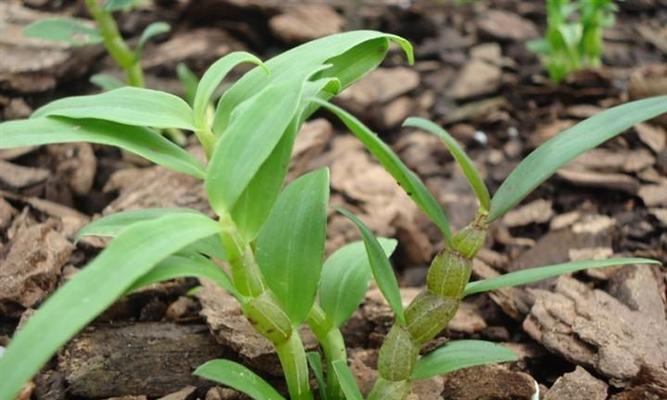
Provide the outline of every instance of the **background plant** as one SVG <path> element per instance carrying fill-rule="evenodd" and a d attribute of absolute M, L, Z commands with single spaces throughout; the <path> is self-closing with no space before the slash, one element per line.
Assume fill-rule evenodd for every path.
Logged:
<path fill-rule="evenodd" d="M 666 97 L 639 101 L 608 110 L 572 128 L 539 148 L 519 165 L 492 199 L 472 163 L 449 135 L 423 120 L 409 120 L 439 134 L 462 167 L 482 205 L 477 220 L 453 235 L 444 212 L 431 193 L 386 144 L 351 115 L 326 101 L 382 62 L 392 40 L 402 46 L 411 60 L 411 45 L 396 36 L 370 31 L 357 31 L 328 37 L 292 49 L 264 63 L 244 51 L 230 54 L 213 64 L 198 83 L 190 105 L 174 95 L 141 88 L 126 87 L 95 95 L 61 99 L 36 110 L 31 119 L 0 124 L 0 148 L 78 141 L 116 145 L 171 169 L 202 179 L 216 220 L 191 209 L 150 209 L 114 214 L 95 221 L 78 234 L 114 237 L 108 247 L 77 275 L 51 296 L 16 334 L 0 361 L 0 398 L 11 398 L 63 344 L 119 297 L 146 285 L 184 275 L 211 279 L 237 298 L 250 322 L 276 347 L 292 399 L 309 399 L 314 397 L 309 382 L 309 365 L 324 399 L 362 398 L 347 366 L 347 355 L 339 329 L 361 302 L 370 280 L 374 279 L 396 314 L 396 322 L 380 351 L 379 380 L 369 398 L 405 398 L 413 381 L 474 365 L 515 359 L 511 351 L 491 343 L 476 341 L 452 342 L 421 358 L 419 349 L 445 326 L 464 295 L 532 281 L 583 268 L 653 261 L 642 259 L 622 259 L 573 263 L 523 271 L 493 279 L 468 284 L 471 259 L 483 241 L 486 225 L 505 213 L 568 160 L 637 123 L 667 111 Z M 378 159 L 443 233 L 447 248 L 433 260 L 428 279 L 428 289 L 404 311 L 395 275 L 387 257 L 397 243 L 388 239 L 376 239 L 363 223 L 347 211 L 340 210 L 360 228 L 363 241 L 344 246 L 322 262 L 330 179 L 326 169 L 312 171 L 283 188 L 292 147 L 301 124 L 320 106 L 335 113 Z M 282 395 L 245 367 L 227 360 L 213 360 L 197 369 L 197 374 L 235 388 L 259 399 L 280 399 Z M 208 159 L 206 166 L 184 150 L 160 136 L 154 129 L 171 128 L 194 131 Z M 223 93 L 212 119 L 206 117 L 210 97 L 231 69 L 241 63 L 259 64 Z M 308 323 L 321 345 L 324 355 L 305 352 L 296 328 Z"/>
<path fill-rule="evenodd" d="M 614 14 L 618 9 L 612 0 L 546 0 L 547 18 L 547 30 L 543 39 L 535 40 L 528 43 L 528 48 L 535 52 L 539 55 L 547 69 L 552 80 L 558 83 L 569 74 L 580 69 L 590 67 L 595 68 L 600 66 L 603 49 L 603 28 L 613 26 L 615 19 Z"/>

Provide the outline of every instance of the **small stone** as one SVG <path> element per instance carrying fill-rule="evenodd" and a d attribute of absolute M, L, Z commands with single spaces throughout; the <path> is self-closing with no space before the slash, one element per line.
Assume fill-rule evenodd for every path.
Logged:
<path fill-rule="evenodd" d="M 296 7 L 291 7 L 284 13 L 271 18 L 269 24 L 274 34 L 284 41 L 290 43 L 304 42 L 340 32 L 345 24 L 345 19 L 338 14 L 334 9 L 327 5 L 311 4 L 306 4 Z"/>
<path fill-rule="evenodd" d="M 545 395 L 543 400 L 605 400 L 607 397 L 607 391 L 608 387 L 606 383 L 594 377 L 582 367 L 578 366 L 573 372 L 565 374 L 559 378 Z"/>
<path fill-rule="evenodd" d="M 448 92 L 449 96 L 458 100 L 494 93 L 500 88 L 502 71 L 496 66 L 490 65 L 483 61 L 473 59 L 473 60 L 464 66 Z"/>
<path fill-rule="evenodd" d="M 503 218 L 503 223 L 508 227 L 513 227 L 524 226 L 535 223 L 537 224 L 549 222 L 554 213 L 552 207 L 552 202 L 549 200 L 540 199 L 508 212 Z"/>
<path fill-rule="evenodd" d="M 480 60 L 488 63 L 493 65 L 500 66 L 502 65 L 502 49 L 498 43 L 493 42 L 491 43 L 483 43 L 471 48 L 470 53 L 471 58 Z"/>
<path fill-rule="evenodd" d="M 667 132 L 662 128 L 645 123 L 636 124 L 634 128 L 640 140 L 656 153 L 659 153 L 666 148 L 667 144 Z"/>
<path fill-rule="evenodd" d="M 481 34 L 498 40 L 517 41 L 523 41 L 540 36 L 534 23 L 511 12 L 496 10 L 490 10 L 480 15 L 477 22 L 478 28 Z"/>
<path fill-rule="evenodd" d="M 418 73 L 411 69 L 403 67 L 395 68 L 379 68 L 373 71 L 361 80 L 343 91 L 336 99 L 349 108 L 360 111 L 365 111 L 373 105 L 386 103 L 417 88 L 419 84 L 420 80 Z"/>
<path fill-rule="evenodd" d="M 638 194 L 646 206 L 652 207 L 657 206 L 667 206 L 667 183 L 662 185 L 642 185 L 639 190 Z"/>

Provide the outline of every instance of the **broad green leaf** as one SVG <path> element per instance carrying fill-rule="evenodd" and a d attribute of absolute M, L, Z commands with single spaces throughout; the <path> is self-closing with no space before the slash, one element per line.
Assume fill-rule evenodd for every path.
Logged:
<path fill-rule="evenodd" d="M 492 198 L 490 213 L 488 217 L 489 222 L 496 220 L 517 204 L 533 190 L 552 175 L 561 167 L 582 153 L 595 147 L 621 133 L 638 123 L 655 117 L 667 112 L 667 96 L 660 96 L 631 102 L 611 108 L 581 122 L 557 135 L 540 146 L 526 157 L 509 175 Z"/>
<path fill-rule="evenodd" d="M 95 259 L 51 296 L 16 334 L 0 360 L 0 375 L 2 379 L 0 399 L 12 399 L 21 388 L 52 356 L 65 343 L 122 295 L 134 282 L 159 262 L 190 243 L 215 233 L 220 229 L 216 222 L 201 214 L 175 214 L 136 224 L 124 231 Z"/>
<path fill-rule="evenodd" d="M 212 258 L 216 258 L 222 261 L 227 260 L 227 255 L 221 244 L 220 236 L 216 234 L 199 240 L 185 247 L 180 253 L 188 255 L 195 253 L 202 254 Z"/>
<path fill-rule="evenodd" d="M 419 359 L 413 372 L 411 378 L 419 380 L 426 379 L 458 370 L 469 367 L 494 363 L 514 361 L 518 359 L 517 355 L 509 349 L 497 344 L 491 342 L 476 340 L 459 340 L 450 342 Z"/>
<path fill-rule="evenodd" d="M 325 262 L 322 271 L 319 295 L 319 302 L 327 317 L 337 328 L 346 322 L 362 302 L 372 278 L 372 272 L 364 242 L 358 241 L 344 246 L 335 251 Z M 383 238 L 377 238 L 387 257 L 392 254 L 397 244 L 396 240 Z"/>
<path fill-rule="evenodd" d="M 154 219 L 167 215 L 178 213 L 200 213 L 194 209 L 184 208 L 150 208 L 146 209 L 124 211 L 108 215 L 95 220 L 83 227 L 76 235 L 75 239 L 78 240 L 85 236 L 102 236 L 115 237 L 128 227 L 136 223 Z"/>
<path fill-rule="evenodd" d="M 285 400 L 272 386 L 259 376 L 249 369 L 242 365 L 232 361 L 220 359 L 207 362 L 196 369 L 193 374 L 212 381 L 228 386 L 241 392 L 256 400 Z"/>
<path fill-rule="evenodd" d="M 99 94 L 82 96 L 69 97 L 54 101 L 36 110 L 31 117 L 60 116 L 79 119 L 92 118 L 130 125 L 163 129 L 170 128 L 176 128 L 190 130 L 194 129 L 191 121 L 192 111 L 188 104 L 179 97 L 163 92 L 154 90 L 127 86 Z"/>
<path fill-rule="evenodd" d="M 343 88 L 348 86 L 371 70 L 384 59 L 385 53 L 372 52 L 372 45 L 368 45 L 361 50 L 355 50 L 358 46 L 362 46 L 370 41 L 375 41 L 374 45 L 381 47 L 392 41 L 398 43 L 406 53 L 410 62 L 412 62 L 412 48 L 408 42 L 397 36 L 375 31 L 353 31 L 325 37 L 309 42 L 294 48 L 275 57 L 266 62 L 266 67 L 271 71 L 271 75 L 266 75 L 260 68 L 256 68 L 245 75 L 230 88 L 221 98 L 217 107 L 213 128 L 215 135 L 221 135 L 230 123 L 232 111 L 240 104 L 245 101 L 268 85 L 278 83 L 295 76 L 302 77 L 308 77 L 321 70 L 323 66 L 329 66 L 336 71 L 336 77 L 323 72 L 313 78 L 330 77 L 339 78 Z M 375 57 L 370 62 L 367 57 Z M 386 43 L 377 43 L 381 41 Z"/>
<path fill-rule="evenodd" d="M 186 64 L 182 63 L 179 63 L 176 69 L 177 75 L 184 89 L 185 93 L 185 98 L 189 105 L 193 104 L 195 95 L 199 84 L 199 79 L 193 71 L 188 68 Z"/>
<path fill-rule="evenodd" d="M 158 21 L 150 24 L 145 28 L 140 37 L 135 50 L 135 54 L 137 59 L 141 58 L 145 44 L 152 38 L 161 34 L 169 32 L 171 28 L 169 24 L 164 22 Z"/>
<path fill-rule="evenodd" d="M 415 127 L 431 133 L 439 137 L 451 154 L 462 170 L 469 183 L 480 203 L 480 206 L 487 212 L 490 207 L 490 197 L 489 192 L 483 180 L 473 162 L 452 136 L 445 130 L 436 124 L 426 119 L 415 117 L 411 117 L 404 122 L 403 126 Z"/>
<path fill-rule="evenodd" d="M 356 381 L 352 373 L 344 360 L 335 360 L 332 364 L 335 373 L 339 381 L 344 394 L 347 400 L 363 400 L 363 397 L 360 391 Z"/>
<path fill-rule="evenodd" d="M 159 263 L 144 275 L 137 279 L 127 292 L 131 292 L 150 285 L 160 282 L 173 279 L 186 277 L 207 278 L 221 287 L 238 299 L 242 298 L 236 290 L 227 274 L 217 265 L 204 257 L 196 255 L 183 256 L 179 255 L 172 255 Z"/>
<path fill-rule="evenodd" d="M 23 33 L 26 37 L 35 38 L 66 43 L 75 46 L 81 46 L 102 43 L 102 38 L 98 30 L 78 20 L 65 18 L 49 18 L 36 21 L 30 24 L 24 28 Z"/>
<path fill-rule="evenodd" d="M 193 104 L 194 125 L 199 129 L 209 129 L 206 112 L 214 92 L 230 71 L 239 64 L 246 63 L 252 63 L 262 66 L 268 75 L 269 71 L 263 64 L 261 60 L 252 54 L 241 51 L 237 51 L 229 54 L 216 61 L 204 74 L 197 88 Z"/>
<path fill-rule="evenodd" d="M 104 10 L 111 12 L 128 9 L 134 6 L 140 0 L 107 0 L 104 4 Z"/>
<path fill-rule="evenodd" d="M 322 400 L 328 400 L 328 394 L 326 388 L 327 386 L 325 381 L 321 356 L 319 352 L 308 352 L 306 355 L 308 363 L 314 375 L 318 385 L 318 391 Z"/>
<path fill-rule="evenodd" d="M 269 216 L 256 239 L 256 258 L 267 283 L 274 293 L 292 322 L 297 325 L 306 319 L 314 303 L 320 279 L 326 234 L 327 208 L 329 196 L 329 173 L 327 169 L 321 169 L 302 176 L 287 186 L 279 196 Z"/>
<path fill-rule="evenodd" d="M 642 258 L 616 258 L 618 259 L 596 260 L 585 260 L 540 267 L 530 268 L 512 272 L 495 277 L 472 282 L 468 283 L 464 292 L 464 297 L 476 293 L 486 292 L 505 287 L 515 286 L 527 284 L 569 273 L 591 268 L 602 268 L 612 266 L 635 264 L 660 264 L 660 261 Z"/>
<path fill-rule="evenodd" d="M 382 141 L 379 137 L 356 118 L 341 108 L 325 101 L 314 98 L 311 100 L 324 107 L 338 117 L 346 126 L 366 147 L 378 160 L 385 170 L 392 175 L 411 198 L 437 226 L 443 234 L 448 242 L 451 240 L 451 230 L 446 216 L 437 201 L 421 181 L 400 159 L 387 144 Z"/>
<path fill-rule="evenodd" d="M 101 74 L 95 74 L 90 77 L 90 82 L 104 90 L 108 91 L 120 88 L 126 86 L 124 82 L 113 76 L 112 75 L 100 73 Z"/>
<path fill-rule="evenodd" d="M 397 280 L 389 260 L 382 246 L 378 240 L 364 223 L 360 219 L 350 212 L 338 207 L 338 211 L 352 221 L 358 228 L 362 236 L 364 242 L 368 260 L 373 276 L 380 290 L 395 314 L 397 319 L 401 324 L 405 324 L 404 312 L 399 288 Z"/>
<path fill-rule="evenodd" d="M 210 161 L 206 181 L 206 188 L 212 208 L 219 214 L 231 211 L 239 198 L 257 172 L 278 144 L 298 110 L 303 83 L 297 80 L 282 82 L 268 87 L 235 109 L 231 122 L 225 133 L 217 142 Z"/>
<path fill-rule="evenodd" d="M 175 171 L 184 173 L 202 179 L 205 175 L 205 168 L 194 156 L 153 131 L 145 128 L 124 125 L 106 121 L 89 119 L 81 120 L 73 120 L 62 118 L 47 118 L 41 117 L 24 120 L 19 120 L 0 123 L 0 149 L 59 143 L 88 142 L 115 146 L 139 155 L 157 164 L 162 165 Z"/>

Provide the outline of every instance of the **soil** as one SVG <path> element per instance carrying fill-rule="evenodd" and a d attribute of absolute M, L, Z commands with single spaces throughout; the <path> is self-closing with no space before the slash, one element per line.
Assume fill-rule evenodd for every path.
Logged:
<path fill-rule="evenodd" d="M 667 92 L 667 2 L 663 0 L 628 0 L 620 2 L 616 25 L 605 32 L 604 67 L 572 74 L 561 86 L 550 82 L 536 57 L 524 45 L 545 30 L 544 4 L 540 1 L 342 1 L 313 4 L 264 0 L 156 0 L 152 4 L 118 16 L 124 36 L 136 39 L 145 25 L 158 20 L 170 22 L 173 31 L 146 47 L 144 63 L 149 87 L 183 95 L 174 70 L 182 61 L 199 74 L 216 59 L 233 50 L 246 49 L 266 58 L 303 41 L 352 28 L 377 29 L 405 36 L 415 45 L 416 63 L 411 68 L 396 50 L 380 68 L 339 96 L 337 102 L 361 118 L 392 145 L 409 167 L 418 173 L 448 211 L 453 224 L 462 228 L 475 212 L 475 200 L 458 168 L 435 137 L 399 126 L 410 115 L 426 116 L 444 126 L 466 147 L 493 192 L 525 154 L 560 131 L 601 110 L 629 100 Z M 630 266 L 583 272 L 526 287 L 504 289 L 466 299 L 455 319 L 430 348 L 450 338 L 478 338 L 502 343 L 520 353 L 520 360 L 512 364 L 471 368 L 416 384 L 411 399 L 529 399 L 537 381 L 544 399 L 656 400 L 667 398 L 667 271 L 662 267 Z M 107 147 L 82 143 L 0 151 L 0 346 L 7 345 L 13 333 L 50 293 L 72 276 L 104 247 L 105 241 L 93 238 L 73 244 L 73 233 L 97 215 L 137 208 L 185 206 L 209 212 L 201 185 L 192 178 L 170 172 Z M 241 316 L 237 303 L 208 284 L 194 296 L 189 291 L 200 283 L 186 279 L 158 285 L 121 299 L 63 349 L 24 390 L 21 399 L 240 399 L 239 393 L 190 376 L 191 371 L 205 360 L 222 357 L 243 361 L 284 391 L 275 353 Z M 523 268 L 580 259 L 631 255 L 655 258 L 667 264 L 667 116 L 640 125 L 569 164 L 495 225 L 474 266 L 474 279 Z M 290 178 L 321 165 L 331 167 L 332 205 L 343 205 L 357 214 L 378 234 L 398 238 L 400 245 L 393 259 L 406 302 L 424 285 L 426 267 L 443 240 L 391 178 L 345 130 L 322 113 L 305 126 L 296 146 Z M 0 121 L 27 117 L 35 108 L 55 98 L 95 92 L 87 77 L 96 72 L 119 73 L 99 45 L 76 48 L 21 37 L 20 27 L 41 17 L 66 15 L 85 18 L 85 11 L 74 1 L 38 0 L 0 2 Z M 392 321 L 391 311 L 375 288 L 343 330 L 350 352 L 351 366 L 363 390 L 371 388 L 378 349 Z M 327 252 L 359 237 L 352 224 L 330 213 Z M 302 331 L 307 346 L 317 347 L 309 332 Z"/>

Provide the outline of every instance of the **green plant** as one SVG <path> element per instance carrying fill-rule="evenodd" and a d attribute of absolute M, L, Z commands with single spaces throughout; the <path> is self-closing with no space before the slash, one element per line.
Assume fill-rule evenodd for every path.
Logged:
<path fill-rule="evenodd" d="M 567 0 L 547 0 L 546 4 L 547 12 L 547 30 L 544 39 L 535 40 L 528 43 L 528 48 L 540 55 L 549 73 L 551 79 L 558 83 L 570 73 L 586 67 L 600 67 L 603 45 L 602 37 L 604 28 L 613 26 L 615 20 L 614 15 L 617 8 L 612 0 L 578 0 L 574 2 Z"/>
<path fill-rule="evenodd" d="M 637 258 L 573 263 L 530 270 L 468 284 L 471 258 L 481 245 L 486 224 L 501 216 L 566 161 L 637 123 L 667 111 L 666 96 L 630 103 L 604 112 L 580 124 L 539 148 L 517 168 L 492 199 L 469 159 L 448 134 L 424 120 L 409 120 L 439 134 L 464 170 L 481 202 L 479 217 L 471 225 L 453 236 L 443 209 L 415 174 L 367 127 L 328 100 L 382 62 L 392 41 L 402 46 L 411 61 L 411 45 L 399 37 L 371 31 L 355 31 L 323 38 L 287 51 L 264 63 L 246 52 L 231 53 L 213 64 L 198 83 L 190 105 L 171 94 L 128 86 L 100 94 L 60 99 L 37 110 L 30 119 L 0 123 L 0 148 L 78 141 L 115 145 L 171 169 L 202 179 L 216 220 L 191 209 L 149 209 L 113 214 L 90 223 L 77 236 L 97 235 L 114 239 L 91 263 L 53 294 L 15 335 L 0 360 L 0 398 L 10 399 L 63 344 L 122 295 L 153 283 L 185 275 L 209 279 L 237 298 L 246 317 L 276 348 L 292 399 L 313 399 L 308 367 L 312 370 L 323 399 L 362 399 L 348 367 L 345 345 L 339 329 L 361 302 L 370 280 L 374 279 L 396 314 L 396 322 L 380 352 L 380 377 L 370 398 L 401 399 L 408 393 L 412 381 L 474 365 L 515 359 L 511 351 L 489 342 L 454 341 L 420 358 L 421 345 L 440 332 L 457 309 L 461 296 L 534 281 L 583 268 L 655 261 Z M 359 227 L 363 240 L 341 247 L 323 262 L 329 179 L 326 168 L 310 172 L 282 188 L 296 134 L 304 121 L 320 107 L 330 110 L 342 120 L 442 231 L 447 246 L 432 262 L 427 291 L 404 311 L 395 277 L 388 259 L 397 243 L 390 239 L 377 239 L 359 219 L 345 210 L 340 210 Z M 273 387 L 243 366 L 227 360 L 213 360 L 197 368 L 196 374 L 235 388 L 257 399 L 283 399 Z M 206 165 L 152 130 L 169 127 L 193 131 L 204 149 L 208 160 Z M 210 96 L 232 68 L 242 62 L 258 65 L 230 87 L 219 100 L 213 119 L 206 117 Z M 296 328 L 308 323 L 325 354 L 306 353 Z"/>

